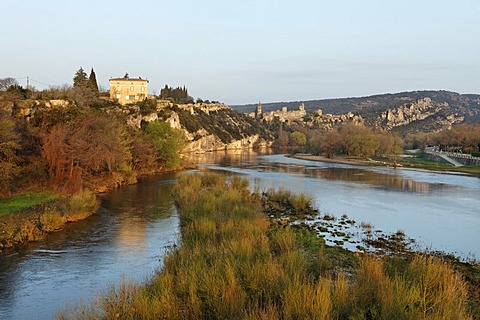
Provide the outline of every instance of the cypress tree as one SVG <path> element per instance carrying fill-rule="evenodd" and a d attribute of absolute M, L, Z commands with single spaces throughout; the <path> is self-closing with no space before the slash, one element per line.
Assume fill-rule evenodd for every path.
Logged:
<path fill-rule="evenodd" d="M 93 68 L 92 68 L 89 76 L 88 85 L 92 90 L 95 94 L 97 96 L 99 95 L 99 91 L 97 81 L 96 79 L 96 75 Z"/>

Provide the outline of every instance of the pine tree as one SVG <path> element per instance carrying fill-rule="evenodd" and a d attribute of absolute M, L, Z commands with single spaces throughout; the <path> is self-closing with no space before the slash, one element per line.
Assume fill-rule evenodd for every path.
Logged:
<path fill-rule="evenodd" d="M 92 68 L 89 76 L 88 85 L 96 95 L 97 96 L 99 95 L 99 91 L 97 82 L 96 77 L 96 75 L 93 68 Z"/>
<path fill-rule="evenodd" d="M 73 79 L 73 86 L 76 87 L 84 87 L 88 85 L 88 80 L 87 75 L 83 69 L 84 68 L 80 67 L 75 74 L 75 75 Z"/>

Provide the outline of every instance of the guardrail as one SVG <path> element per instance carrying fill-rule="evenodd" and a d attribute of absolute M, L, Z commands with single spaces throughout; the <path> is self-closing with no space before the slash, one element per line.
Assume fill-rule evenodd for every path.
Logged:
<path fill-rule="evenodd" d="M 427 154 L 428 154 L 442 158 L 447 161 L 457 166 L 460 164 L 460 166 L 469 164 L 470 165 L 480 165 L 480 159 L 479 157 L 475 157 L 469 154 L 468 154 L 453 152 L 435 151 L 431 149 L 426 149 L 423 151 Z M 455 161 L 458 160 L 459 162 Z"/>

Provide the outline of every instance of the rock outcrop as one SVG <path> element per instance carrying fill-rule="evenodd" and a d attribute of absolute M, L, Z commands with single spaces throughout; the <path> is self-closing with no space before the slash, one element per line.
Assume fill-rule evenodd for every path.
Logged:
<path fill-rule="evenodd" d="M 430 98 L 426 97 L 416 101 L 403 104 L 395 108 L 390 108 L 380 114 L 371 124 L 375 126 L 388 130 L 391 130 L 398 127 L 406 127 L 414 123 L 425 123 L 430 122 L 430 125 L 434 125 L 439 130 L 446 128 L 450 128 L 453 124 L 462 122 L 465 118 L 457 114 L 450 109 L 447 102 L 441 103 L 434 103 Z"/>
<path fill-rule="evenodd" d="M 230 150 L 271 146 L 274 138 L 273 134 L 266 129 L 261 123 L 238 112 L 225 105 L 216 103 L 218 104 L 198 104 L 180 105 L 169 108 L 165 108 L 162 113 L 167 116 L 163 119 L 173 127 L 183 130 L 188 141 L 185 150 L 189 152 L 201 153 L 205 152 L 223 150 Z"/>
<path fill-rule="evenodd" d="M 308 115 L 320 109 L 326 114 L 332 114 L 330 123 L 341 120 L 334 117 L 346 115 L 350 112 L 355 115 L 361 117 L 366 125 L 406 133 L 437 131 L 450 127 L 454 124 L 463 122 L 474 123 L 480 122 L 480 94 L 461 94 L 454 92 L 440 90 L 438 91 L 417 91 L 378 95 L 366 97 L 330 99 L 289 102 L 267 103 L 262 104 L 263 113 L 267 113 L 284 107 L 295 108 L 300 104 L 304 105 Z M 254 111 L 257 105 L 234 106 L 235 109 L 245 113 Z"/>

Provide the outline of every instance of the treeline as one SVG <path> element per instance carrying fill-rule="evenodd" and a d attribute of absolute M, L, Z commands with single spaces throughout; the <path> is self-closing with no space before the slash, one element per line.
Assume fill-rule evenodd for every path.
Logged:
<path fill-rule="evenodd" d="M 402 153 L 404 149 L 423 149 L 427 146 L 435 146 L 444 151 L 468 153 L 473 155 L 480 156 L 480 124 L 460 124 L 450 129 L 446 129 L 439 132 L 408 134 L 402 138 L 398 133 L 386 131 L 376 131 L 368 127 L 349 124 L 338 126 L 329 131 L 323 130 L 309 130 L 299 125 L 285 126 L 281 124 L 277 128 L 277 137 L 274 146 L 279 147 L 290 147 L 295 152 L 308 152 L 314 154 L 322 154 L 328 157 L 334 157 L 338 155 L 366 158 L 372 157 L 393 158 L 397 155 Z"/>
<path fill-rule="evenodd" d="M 180 87 L 174 88 L 167 85 L 165 85 L 165 86 L 160 92 L 160 99 L 171 100 L 174 102 L 181 103 L 192 103 L 195 101 L 192 97 L 188 95 L 188 91 L 185 87 Z"/>
<path fill-rule="evenodd" d="M 480 152 L 480 124 L 461 124 L 454 127 L 450 130 L 445 130 L 434 133 L 428 133 L 406 134 L 405 141 L 407 148 L 416 149 L 422 149 L 428 146 L 436 146 L 445 151 L 471 153 Z"/>
<path fill-rule="evenodd" d="M 100 190 L 135 181 L 137 174 L 178 166 L 180 162 L 179 150 L 184 142 L 183 132 L 172 128 L 166 123 L 159 121 L 151 122 L 143 130 L 137 130 L 127 126 L 126 119 L 90 108 L 82 108 L 72 105 L 70 107 L 45 109 L 37 111 L 33 119 L 28 122 L 20 117 L 13 117 L 4 110 L 0 109 L 0 177 L 0 193 L 4 198 L 29 186 L 43 184 L 63 193 L 73 194 L 86 189 Z"/>
<path fill-rule="evenodd" d="M 292 127 L 289 133 L 280 126 L 276 143 L 277 147 L 289 146 L 294 148 L 294 151 L 305 151 L 314 154 L 323 154 L 328 157 L 332 157 L 343 154 L 349 156 L 366 158 L 374 156 L 383 157 L 388 157 L 402 153 L 404 143 L 400 136 L 387 131 L 377 132 L 367 127 L 349 124 L 336 127 L 332 131 L 318 130 L 307 130 L 303 127 L 297 126 Z"/>
<path fill-rule="evenodd" d="M 51 86 L 47 89 L 41 90 L 37 90 L 31 84 L 27 89 L 21 86 L 15 78 L 4 78 L 0 79 L 0 96 L 3 101 L 13 101 L 29 99 L 36 100 L 66 100 L 74 103 L 79 107 L 93 107 L 98 108 L 106 106 L 110 104 L 110 102 L 99 97 L 103 95 L 108 96 L 108 92 L 101 92 L 96 79 L 96 75 L 93 67 L 88 75 L 81 66 L 75 73 L 73 77 L 73 85 L 66 84 L 59 86 Z"/>

